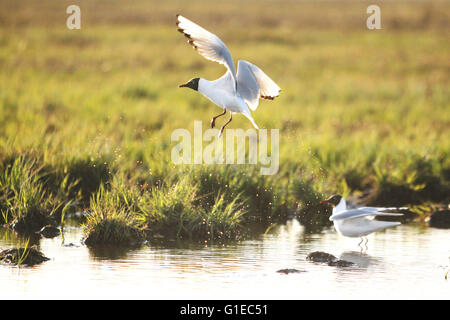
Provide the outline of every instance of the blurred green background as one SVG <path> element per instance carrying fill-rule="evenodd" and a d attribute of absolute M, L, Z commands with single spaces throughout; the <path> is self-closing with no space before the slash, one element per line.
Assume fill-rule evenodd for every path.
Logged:
<path fill-rule="evenodd" d="M 209 199 L 200 205 L 207 208 L 222 195 L 226 204 L 239 199 L 249 216 L 265 220 L 295 214 L 308 207 L 316 206 L 321 197 L 335 192 L 353 196 L 368 204 L 399 205 L 449 202 L 450 161 L 449 156 L 450 104 L 449 74 L 450 68 L 450 3 L 446 1 L 190 1 L 49 1 L 1 1 L 0 5 L 0 167 L 2 174 L 1 212 L 11 220 L 18 212 L 26 213 L 32 200 L 19 198 L 25 178 L 36 175 L 29 189 L 30 194 L 43 193 L 44 198 L 52 198 L 51 209 L 69 203 L 77 210 L 102 206 L 96 191 L 102 184 L 115 190 L 137 188 L 137 193 L 154 192 L 154 188 L 174 188 L 181 180 L 185 186 L 196 185 L 196 195 L 180 201 L 199 202 L 198 198 Z M 181 14 L 216 34 L 226 43 L 234 58 L 247 60 L 262 68 L 283 90 L 275 101 L 262 101 L 253 116 L 260 128 L 280 128 L 280 170 L 278 175 L 263 177 L 255 166 L 174 166 L 170 159 L 172 131 L 177 128 L 193 129 L 193 120 L 202 120 L 205 125 L 221 110 L 196 92 L 178 89 L 178 85 L 193 77 L 216 79 L 225 72 L 223 66 L 205 59 L 196 53 L 176 30 L 175 14 Z M 81 7 L 81 30 L 68 30 L 66 9 L 71 3 Z M 366 9 L 371 3 L 381 7 L 381 30 L 368 30 Z M 251 122 L 237 115 L 228 128 L 251 128 Z M 16 182 L 12 181 L 11 167 L 16 168 Z M 111 211 L 121 211 L 111 205 Z"/>

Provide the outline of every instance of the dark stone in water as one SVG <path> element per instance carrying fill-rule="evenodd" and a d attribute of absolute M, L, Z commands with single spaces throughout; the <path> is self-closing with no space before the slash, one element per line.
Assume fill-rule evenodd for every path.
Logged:
<path fill-rule="evenodd" d="M 434 228 L 449 229 L 450 227 L 450 210 L 440 210 L 432 213 L 428 222 L 429 226 Z"/>
<path fill-rule="evenodd" d="M 325 252 L 317 251 L 315 252 L 309 253 L 306 258 L 308 260 L 316 262 L 327 263 L 338 260 L 335 256 Z"/>
<path fill-rule="evenodd" d="M 286 274 L 295 273 L 302 273 L 307 272 L 303 270 L 291 269 L 281 269 L 276 272 L 278 273 Z"/>
<path fill-rule="evenodd" d="M 77 248 L 81 246 L 79 245 L 77 245 L 73 243 L 69 243 L 67 244 L 63 244 L 62 247 L 73 248 Z"/>
<path fill-rule="evenodd" d="M 33 248 L 26 249 L 24 248 L 14 248 L 12 249 L 8 249 L 0 252 L 0 262 L 7 264 L 14 265 L 18 265 L 18 264 L 31 266 L 50 260 L 49 258 L 45 257 L 42 253 L 37 250 Z"/>
<path fill-rule="evenodd" d="M 332 261 L 328 263 L 329 266 L 344 267 L 348 267 L 354 265 L 354 264 L 355 263 L 344 260 L 339 260 L 335 261 Z"/>
<path fill-rule="evenodd" d="M 317 251 L 315 252 L 309 253 L 306 258 L 311 261 L 316 262 L 322 263 L 326 263 L 330 266 L 343 267 L 347 267 L 353 265 L 354 265 L 354 263 L 344 260 L 340 260 L 336 257 L 335 256 L 325 252 Z"/>
<path fill-rule="evenodd" d="M 40 231 L 36 232 L 46 238 L 52 238 L 60 235 L 60 229 L 56 227 L 51 225 L 46 225 L 48 226 L 44 226 Z"/>

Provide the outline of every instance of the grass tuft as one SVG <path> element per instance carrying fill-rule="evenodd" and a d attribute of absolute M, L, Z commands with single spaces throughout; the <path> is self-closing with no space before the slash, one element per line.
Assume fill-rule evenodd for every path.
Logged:
<path fill-rule="evenodd" d="M 33 232 L 38 230 L 43 226 L 48 223 L 51 218 L 57 211 L 61 207 L 62 203 L 44 188 L 40 173 L 42 167 L 38 167 L 35 161 L 26 160 L 19 156 L 14 162 L 6 167 L 0 176 L 0 209 L 3 222 L 13 226 L 15 230 L 29 232 Z"/>

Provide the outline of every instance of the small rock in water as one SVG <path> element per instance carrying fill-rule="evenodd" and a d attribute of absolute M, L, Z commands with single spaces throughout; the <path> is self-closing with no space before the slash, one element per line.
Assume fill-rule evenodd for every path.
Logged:
<path fill-rule="evenodd" d="M 335 256 L 325 252 L 317 251 L 315 252 L 309 253 L 306 258 L 308 260 L 316 262 L 327 263 L 332 262 L 338 260 Z"/>
<path fill-rule="evenodd" d="M 450 227 L 450 210 L 440 210 L 432 213 L 428 222 L 429 226 L 431 227 L 445 229 L 449 229 Z"/>
<path fill-rule="evenodd" d="M 353 263 L 345 260 L 341 260 L 336 257 L 335 256 L 325 252 L 317 251 L 315 252 L 309 253 L 307 256 L 307 260 L 314 261 L 312 262 L 326 263 L 330 266 L 343 267 L 347 267 L 355 264 Z"/>
<path fill-rule="evenodd" d="M 291 269 L 281 269 L 276 272 L 278 273 L 288 274 L 293 273 L 302 273 L 307 272 L 303 270 Z"/>
<path fill-rule="evenodd" d="M 30 266 L 35 265 L 51 259 L 46 257 L 39 251 L 33 248 L 26 249 L 24 248 L 15 248 L 13 249 L 8 249 L 0 252 L 0 262 L 12 265 L 17 265 L 21 264 Z"/>
<path fill-rule="evenodd" d="M 51 225 L 45 225 L 40 231 L 36 232 L 46 238 L 52 238 L 60 235 L 60 229 Z"/>
<path fill-rule="evenodd" d="M 339 260 L 335 261 L 332 261 L 328 263 L 329 266 L 344 267 L 348 267 L 354 265 L 354 264 L 355 263 L 344 260 Z"/>

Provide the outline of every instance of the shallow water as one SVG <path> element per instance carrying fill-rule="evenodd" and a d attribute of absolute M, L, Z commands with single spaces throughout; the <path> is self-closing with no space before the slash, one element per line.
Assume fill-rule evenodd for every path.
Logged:
<path fill-rule="evenodd" d="M 33 267 L 13 267 L 0 265 L 0 298 L 59 298 L 188 299 L 268 299 L 357 298 L 446 299 L 450 299 L 450 280 L 443 278 L 450 263 L 450 230 L 441 230 L 411 225 L 403 225 L 369 236 L 368 249 L 362 252 L 357 239 L 342 238 L 331 229 L 319 234 L 306 234 L 297 221 L 290 221 L 285 225 L 275 228 L 268 234 L 259 236 L 254 239 L 224 246 L 218 245 L 206 246 L 195 244 L 144 245 L 138 249 L 125 251 L 111 248 L 95 252 L 80 244 L 81 229 L 77 227 L 66 227 L 64 234 L 64 244 L 72 243 L 76 246 L 64 246 L 62 237 L 40 240 L 39 249 L 52 260 Z M 344 268 L 333 267 L 306 261 L 306 255 L 313 251 L 325 251 L 343 259 L 354 262 L 355 266 Z M 14 233 L 0 228 L 0 248 L 5 249 L 16 245 L 17 239 Z M 284 275 L 275 271 L 286 268 L 294 268 L 306 272 Z"/>

